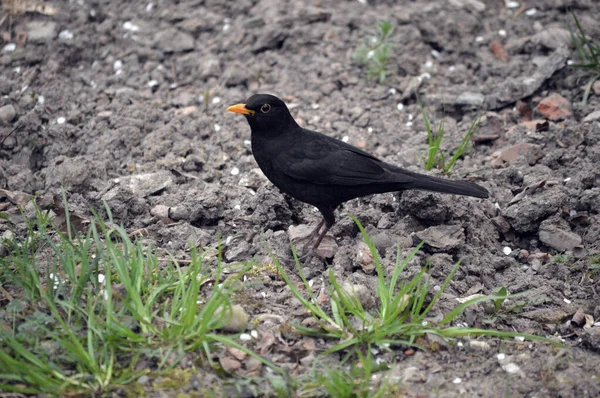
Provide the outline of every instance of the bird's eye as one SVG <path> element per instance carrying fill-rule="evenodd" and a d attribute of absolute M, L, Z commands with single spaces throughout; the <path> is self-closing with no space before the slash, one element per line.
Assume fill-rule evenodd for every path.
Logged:
<path fill-rule="evenodd" d="M 260 109 L 262 113 L 267 113 L 271 110 L 271 106 L 268 104 L 263 104 Z"/>

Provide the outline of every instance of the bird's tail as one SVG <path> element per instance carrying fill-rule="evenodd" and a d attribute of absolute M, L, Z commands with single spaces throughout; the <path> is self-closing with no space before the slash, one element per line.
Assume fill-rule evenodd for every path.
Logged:
<path fill-rule="evenodd" d="M 418 174 L 415 174 L 415 181 L 405 184 L 404 187 L 408 187 L 408 189 L 413 189 L 430 191 L 453 194 L 469 196 L 481 198 L 489 198 L 489 192 L 483 187 L 474 183 L 466 181 L 460 181 L 445 179 Z"/>

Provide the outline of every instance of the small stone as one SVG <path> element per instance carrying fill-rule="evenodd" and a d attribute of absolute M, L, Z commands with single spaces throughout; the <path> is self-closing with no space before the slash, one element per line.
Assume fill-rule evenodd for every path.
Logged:
<path fill-rule="evenodd" d="M 492 160 L 491 162 L 494 167 L 501 167 L 505 163 L 510 163 L 523 156 L 531 166 L 534 164 L 540 159 L 542 155 L 541 147 L 539 145 L 527 143 L 522 143 L 505 148 L 492 154 Z"/>
<path fill-rule="evenodd" d="M 600 110 L 599 110 L 592 112 L 586 116 L 583 120 L 583 122 L 591 122 L 600 120 Z"/>
<path fill-rule="evenodd" d="M 362 241 L 358 243 L 356 251 L 356 261 L 361 267 L 365 273 L 370 274 L 374 272 L 376 268 L 374 260 L 371 252 L 368 246 L 365 242 Z"/>
<path fill-rule="evenodd" d="M 236 304 L 226 308 L 222 320 L 226 323 L 219 329 L 225 332 L 232 333 L 238 333 L 242 332 L 246 329 L 248 322 L 249 317 L 242 306 Z M 214 317 L 220 317 L 222 312 L 218 310 Z"/>
<path fill-rule="evenodd" d="M 27 40 L 30 42 L 44 42 L 48 40 L 56 38 L 57 23 L 52 21 L 32 21 L 27 24 Z"/>
<path fill-rule="evenodd" d="M 512 253 L 512 249 L 509 247 L 505 247 L 504 246 L 503 251 L 505 255 L 510 255 Z"/>
<path fill-rule="evenodd" d="M 137 383 L 141 385 L 146 385 L 150 381 L 150 377 L 147 375 L 143 375 L 138 378 Z"/>
<path fill-rule="evenodd" d="M 593 87 L 593 91 L 595 95 L 600 96 L 600 80 L 598 80 L 594 82 Z"/>
<path fill-rule="evenodd" d="M 455 104 L 460 105 L 477 106 L 482 106 L 485 100 L 485 96 L 483 94 L 474 92 L 463 92 L 455 99 Z"/>
<path fill-rule="evenodd" d="M 233 356 L 236 359 L 240 361 L 243 361 L 247 356 L 246 352 L 234 347 L 229 347 L 227 350 L 227 352 Z"/>
<path fill-rule="evenodd" d="M 541 223 L 539 231 L 539 238 L 542 243 L 551 248 L 561 252 L 574 249 L 577 246 L 581 245 L 582 239 L 580 236 L 568 230 L 566 230 L 567 226 L 562 228 L 550 222 L 545 221 Z"/>
<path fill-rule="evenodd" d="M 470 348 L 478 349 L 479 350 L 486 351 L 490 349 L 490 344 L 484 341 L 474 340 L 470 340 L 469 343 Z"/>
<path fill-rule="evenodd" d="M 8 43 L 2 48 L 2 52 L 12 52 L 16 50 L 16 44 L 14 43 Z"/>
<path fill-rule="evenodd" d="M 240 369 L 242 365 L 238 360 L 231 358 L 227 356 L 225 356 L 221 358 L 220 357 L 219 362 L 224 370 L 229 373 L 236 371 Z"/>
<path fill-rule="evenodd" d="M 0 121 L 5 123 L 9 123 L 13 121 L 14 120 L 16 116 L 16 112 L 14 106 L 9 104 L 4 106 L 0 108 Z"/>
<path fill-rule="evenodd" d="M 372 294 L 372 291 L 365 286 L 360 284 L 353 284 L 349 281 L 345 281 L 341 287 L 344 292 L 351 296 L 355 297 L 360 302 L 364 309 L 368 309 L 372 308 L 375 304 L 375 300 Z"/>
<path fill-rule="evenodd" d="M 464 244 L 465 240 L 464 229 L 459 225 L 441 225 L 430 227 L 422 231 L 415 233 L 417 239 L 416 242 L 425 241 L 426 245 L 435 251 L 444 252 L 455 249 Z"/>
<path fill-rule="evenodd" d="M 572 40 L 570 32 L 566 29 L 559 27 L 550 27 L 537 33 L 531 38 L 532 42 L 536 44 L 539 44 L 549 49 L 555 50 L 560 47 L 568 47 L 572 46 Z"/>
<path fill-rule="evenodd" d="M 169 206 L 161 205 L 157 205 L 150 210 L 150 214 L 154 216 L 159 218 L 164 221 L 168 221 L 169 219 L 170 208 Z"/>
<path fill-rule="evenodd" d="M 553 121 L 556 121 L 572 117 L 572 107 L 569 101 L 565 98 L 558 94 L 552 94 L 541 101 L 538 105 L 538 111 L 546 118 Z"/>
<path fill-rule="evenodd" d="M 195 46 L 194 39 L 191 35 L 174 28 L 169 28 L 159 32 L 154 37 L 153 42 L 153 46 L 167 53 L 185 52 L 193 50 Z"/>
<path fill-rule="evenodd" d="M 71 31 L 67 30 L 64 30 L 59 33 L 58 37 L 63 40 L 72 40 L 73 38 L 73 34 Z"/>

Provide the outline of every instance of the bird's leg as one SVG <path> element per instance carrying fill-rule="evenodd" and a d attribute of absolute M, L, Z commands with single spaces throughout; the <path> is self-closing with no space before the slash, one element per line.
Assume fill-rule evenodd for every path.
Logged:
<path fill-rule="evenodd" d="M 302 248 L 302 253 L 305 253 L 310 243 L 317 237 L 320 230 L 324 223 L 324 220 L 321 220 L 319 224 L 316 227 L 307 237 L 307 241 Z"/>
<path fill-rule="evenodd" d="M 308 265 L 312 259 L 316 252 L 320 244 L 331 227 L 326 225 L 324 229 L 321 233 L 313 246 L 310 250 L 309 252 L 304 260 L 304 265 Z M 320 230 L 320 225 L 319 228 Z"/>

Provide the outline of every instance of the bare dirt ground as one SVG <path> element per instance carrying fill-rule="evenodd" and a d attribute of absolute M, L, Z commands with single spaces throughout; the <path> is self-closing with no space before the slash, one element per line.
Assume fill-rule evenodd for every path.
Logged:
<path fill-rule="evenodd" d="M 355 214 L 372 236 L 386 264 L 393 264 L 398 243 L 405 255 L 425 229 L 455 226 L 453 239 L 425 249 L 410 267 L 415 272 L 429 260 L 432 265 L 431 286 L 440 285 L 457 259 L 464 261 L 440 304 L 440 314 L 456 306 L 458 298 L 506 287 L 511 294 L 531 290 L 530 298 L 493 317 L 482 305 L 460 316 L 465 325 L 562 337 L 566 349 L 538 343 L 487 339 L 489 349 L 453 345 L 436 351 L 398 352 L 390 360 L 407 396 L 454 396 L 599 397 L 600 327 L 581 320 L 584 314 L 599 320 L 598 273 L 592 265 L 600 262 L 600 116 L 600 86 L 595 87 L 586 106 L 582 104 L 583 71 L 569 67 L 568 60 L 577 60 L 567 28 L 574 10 L 589 37 L 600 39 L 600 3 L 593 0 L 530 0 L 510 9 L 500 0 L 364 1 L 193 0 L 140 2 L 99 0 L 58 2 L 54 16 L 33 12 L 7 16 L 1 25 L 0 90 L 0 187 L 12 192 L 55 193 L 66 187 L 70 208 L 84 216 L 107 201 L 116 219 L 130 231 L 142 230 L 144 239 L 182 259 L 187 257 L 189 243 L 208 248 L 224 240 L 226 262 L 268 259 L 269 249 L 285 261 L 291 260 L 289 227 L 300 224 L 315 225 L 321 216 L 314 209 L 281 194 L 258 171 L 249 146 L 249 128 L 245 120 L 224 110 L 258 92 L 271 93 L 285 99 L 299 124 L 355 144 L 391 163 L 422 171 L 422 157 L 427 149 L 426 133 L 414 93 L 418 92 L 426 111 L 435 121 L 445 120 L 448 147 L 455 146 L 479 112 L 483 117 L 473 148 L 453 169 L 453 178 L 468 178 L 486 187 L 492 195 L 488 201 L 418 192 L 380 195 L 353 201 L 344 206 L 331 233 L 331 257 L 304 270 L 319 285 L 328 266 L 342 279 L 372 288 L 376 280 L 355 261 L 362 238 L 348 214 Z M 245 304 L 252 320 L 267 313 L 257 325 L 259 333 L 279 336 L 265 356 L 277 363 L 287 363 L 300 375 L 312 365 L 285 334 L 282 327 L 305 316 L 300 305 L 273 275 L 264 275 L 249 291 Z M 364 68 L 352 62 L 353 51 L 383 18 L 395 25 L 388 77 L 383 84 L 364 79 Z M 4 212 L 17 214 L 16 207 L 5 197 L 0 203 Z M 22 128 L 7 136 L 18 122 Z"/>

